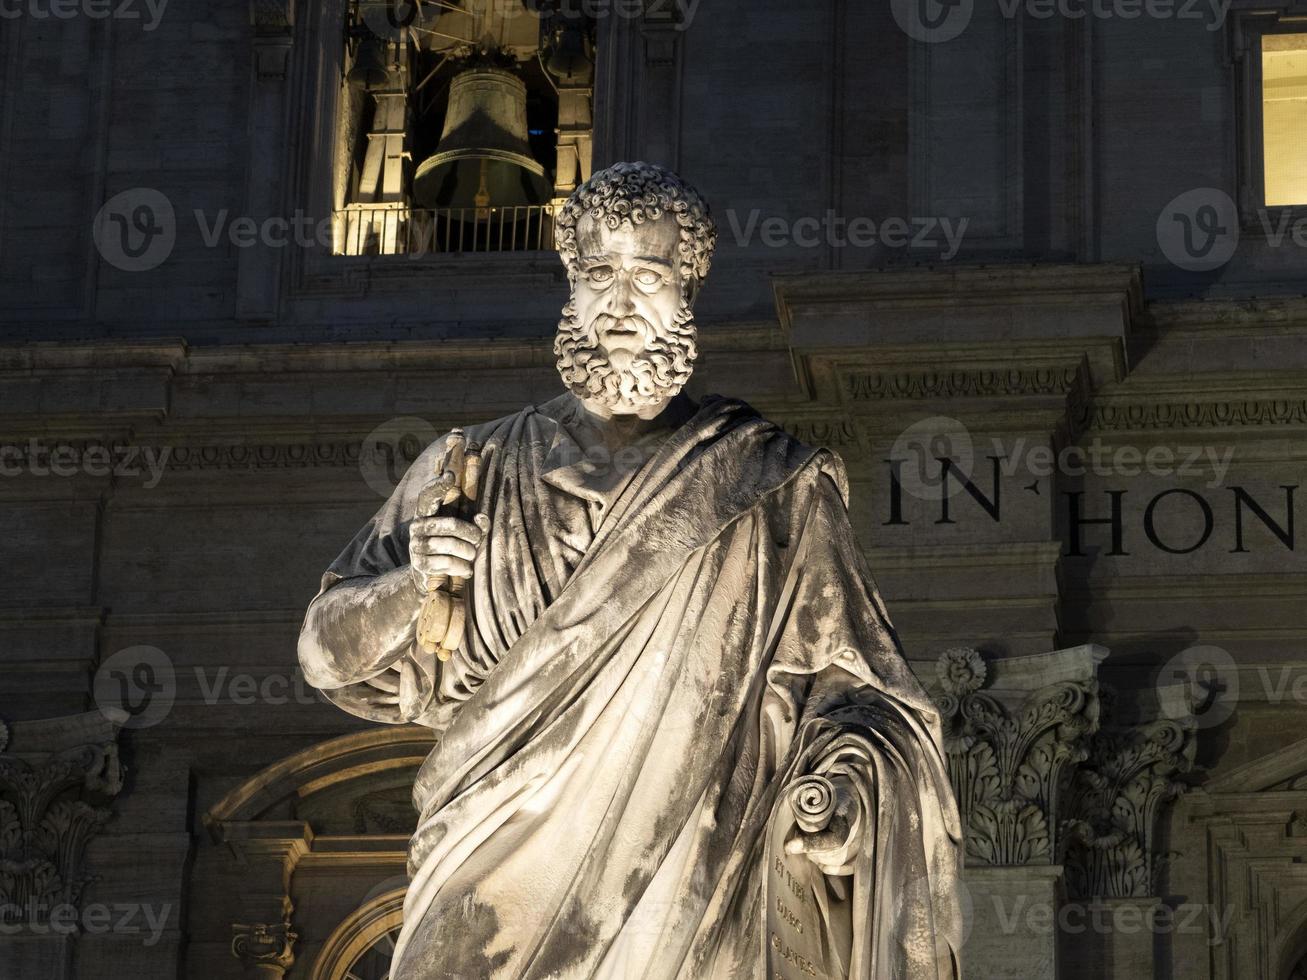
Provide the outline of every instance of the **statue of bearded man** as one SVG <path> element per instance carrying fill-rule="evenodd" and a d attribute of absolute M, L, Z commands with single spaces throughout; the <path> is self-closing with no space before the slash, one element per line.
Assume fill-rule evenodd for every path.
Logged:
<path fill-rule="evenodd" d="M 958 976 L 960 832 L 934 708 L 908 668 L 849 524 L 843 463 L 832 452 L 803 445 L 739 400 L 711 396 L 696 404 L 682 391 L 697 356 L 693 304 L 708 272 L 716 235 L 707 204 L 674 174 L 644 163 L 625 163 L 597 173 L 574 193 L 557 218 L 557 242 L 573 290 L 556 338 L 557 365 L 567 391 L 551 401 L 438 440 L 416 461 L 389 500 L 328 569 L 302 629 L 299 655 L 308 680 L 344 709 L 375 721 L 429 725 L 438 738 L 413 787 L 419 822 L 410 847 L 410 882 L 392 980 L 522 980 L 602 978 L 939 980 Z M 453 648 L 429 652 L 418 623 L 434 588 L 461 581 L 464 626 Z M 464 440 L 481 448 L 475 512 L 434 512 L 430 503 L 459 479 L 452 473 L 430 490 Z"/>

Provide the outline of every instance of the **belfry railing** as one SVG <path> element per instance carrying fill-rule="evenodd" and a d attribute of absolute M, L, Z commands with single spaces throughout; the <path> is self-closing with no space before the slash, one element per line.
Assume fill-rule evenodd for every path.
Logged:
<path fill-rule="evenodd" d="M 554 206 L 544 205 L 478 208 L 414 209 L 399 204 L 352 205 L 336 212 L 333 231 L 335 254 L 351 256 L 401 255 L 417 257 L 427 254 L 550 251 L 554 246 Z"/>

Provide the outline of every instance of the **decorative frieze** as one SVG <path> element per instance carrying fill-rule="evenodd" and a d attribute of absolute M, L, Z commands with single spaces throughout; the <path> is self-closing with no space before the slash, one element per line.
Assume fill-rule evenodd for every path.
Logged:
<path fill-rule="evenodd" d="M 1003 397 L 1037 395 L 1068 395 L 1087 384 L 1082 365 L 1073 366 L 1021 367 L 879 372 L 850 372 L 842 374 L 846 396 L 853 401 L 868 401 L 973 397 Z"/>
<path fill-rule="evenodd" d="M 1232 427 L 1264 427 L 1307 424 L 1307 399 L 1291 397 L 1287 398 L 1232 398 L 1228 400 L 1200 402 L 1195 401 L 1115 402 L 1093 404 L 1085 407 L 1079 425 L 1080 429 L 1111 431 L 1205 429 Z"/>
<path fill-rule="evenodd" d="M 845 419 L 777 419 L 777 424 L 800 441 L 813 446 L 834 447 L 858 445 L 858 435 L 852 423 Z"/>

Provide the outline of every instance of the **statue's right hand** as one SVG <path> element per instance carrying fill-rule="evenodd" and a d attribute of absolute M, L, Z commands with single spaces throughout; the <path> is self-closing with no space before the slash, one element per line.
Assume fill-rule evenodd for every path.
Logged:
<path fill-rule="evenodd" d="M 420 585 L 426 588 L 428 580 L 437 576 L 470 577 L 475 557 L 484 540 L 490 522 L 484 514 L 478 514 L 473 521 L 465 521 L 457 518 L 440 516 L 414 519 L 410 526 L 409 550 L 410 562 Z"/>

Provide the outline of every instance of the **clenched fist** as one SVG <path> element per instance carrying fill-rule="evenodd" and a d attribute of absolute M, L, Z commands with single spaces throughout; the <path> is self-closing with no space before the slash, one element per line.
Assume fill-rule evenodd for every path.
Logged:
<path fill-rule="evenodd" d="M 409 551 L 410 563 L 423 589 L 430 591 L 433 579 L 442 576 L 465 578 L 471 577 L 473 561 L 484 540 L 490 519 L 480 513 L 472 522 L 456 518 L 439 516 L 414 519 L 410 526 Z"/>

